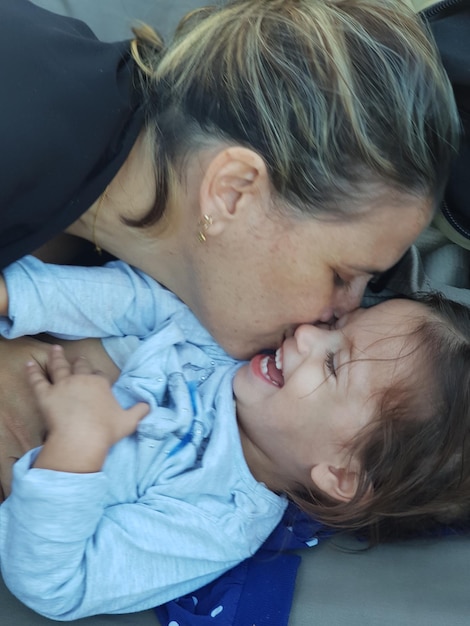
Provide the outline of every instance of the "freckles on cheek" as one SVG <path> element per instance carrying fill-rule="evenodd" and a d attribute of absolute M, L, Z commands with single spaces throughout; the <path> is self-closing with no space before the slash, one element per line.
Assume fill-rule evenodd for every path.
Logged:
<path fill-rule="evenodd" d="M 261 328 L 265 331 L 266 321 L 261 317 L 255 317 L 250 320 L 250 326 L 253 328 L 257 328 L 255 329 Z"/>

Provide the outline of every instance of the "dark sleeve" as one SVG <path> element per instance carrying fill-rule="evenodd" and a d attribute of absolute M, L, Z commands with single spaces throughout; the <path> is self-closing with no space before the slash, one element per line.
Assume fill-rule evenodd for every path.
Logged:
<path fill-rule="evenodd" d="M 143 124 L 143 117 L 133 79 L 134 66 L 129 53 L 129 42 L 105 43 L 99 41 L 84 23 L 46 11 L 26 0 L 0 0 L 0 268 L 35 249 L 76 220 L 97 198 L 116 174 L 132 147 Z"/>

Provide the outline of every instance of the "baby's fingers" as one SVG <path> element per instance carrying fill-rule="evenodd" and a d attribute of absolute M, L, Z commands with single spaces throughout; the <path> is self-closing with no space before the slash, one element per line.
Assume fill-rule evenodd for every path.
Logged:
<path fill-rule="evenodd" d="M 150 405 L 143 402 L 139 402 L 127 410 L 128 417 L 129 417 L 137 424 L 149 413 L 150 409 Z"/>
<path fill-rule="evenodd" d="M 71 376 L 72 370 L 71 365 L 65 356 L 62 347 L 58 345 L 53 345 L 50 349 L 47 364 L 47 371 L 51 382 L 56 383 Z"/>
<path fill-rule="evenodd" d="M 44 370 L 40 366 L 36 361 L 29 361 L 26 365 L 26 373 L 28 382 L 32 389 L 35 395 L 38 396 L 44 393 L 48 390 L 51 385 Z"/>
<path fill-rule="evenodd" d="M 81 356 L 73 360 L 72 366 L 72 370 L 73 374 L 86 374 L 84 375 L 93 374 L 99 374 L 99 371 L 92 371 L 90 364 L 86 357 Z"/>
<path fill-rule="evenodd" d="M 114 435 L 116 441 L 135 432 L 139 423 L 150 411 L 150 405 L 140 402 L 121 413 L 121 418 L 119 421 L 113 420 L 114 428 L 115 428 Z"/>

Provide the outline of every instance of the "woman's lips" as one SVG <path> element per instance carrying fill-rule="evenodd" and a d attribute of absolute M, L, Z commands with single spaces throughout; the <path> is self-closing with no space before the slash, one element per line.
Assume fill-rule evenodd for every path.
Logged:
<path fill-rule="evenodd" d="M 281 387 L 284 385 L 284 379 L 282 371 L 282 363 L 279 349 L 275 355 L 258 355 L 253 358 L 250 363 L 251 368 L 254 374 L 274 386 Z"/>

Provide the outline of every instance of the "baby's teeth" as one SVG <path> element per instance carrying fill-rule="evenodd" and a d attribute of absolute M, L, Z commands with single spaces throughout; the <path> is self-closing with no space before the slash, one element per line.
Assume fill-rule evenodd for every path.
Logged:
<path fill-rule="evenodd" d="M 280 347 L 277 351 L 276 349 L 275 358 L 275 363 L 278 370 L 282 371 L 282 355 Z"/>
<path fill-rule="evenodd" d="M 263 358 L 260 363 L 260 368 L 261 372 L 264 376 L 268 376 L 268 357 L 267 356 Z"/>

